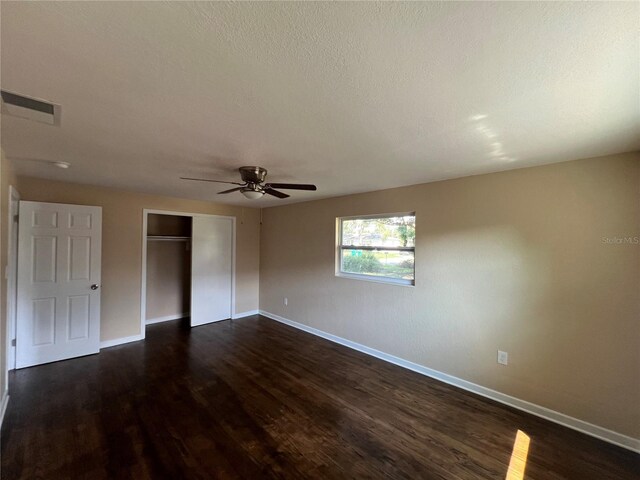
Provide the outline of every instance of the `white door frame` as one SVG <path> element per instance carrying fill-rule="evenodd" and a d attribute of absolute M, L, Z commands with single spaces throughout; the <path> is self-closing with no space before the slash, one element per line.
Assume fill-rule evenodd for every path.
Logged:
<path fill-rule="evenodd" d="M 205 217 L 231 219 L 232 223 L 232 262 L 231 295 L 231 318 L 234 318 L 236 313 L 236 217 L 219 215 L 184 212 L 169 211 L 153 209 L 143 209 L 142 249 L 142 268 L 141 291 L 141 307 L 140 324 L 141 338 L 144 339 L 146 334 L 146 312 L 147 268 L 147 227 L 149 214 L 156 214 L 188 217 L 192 218 L 197 217 Z"/>
<path fill-rule="evenodd" d="M 20 197 L 19 193 L 13 186 L 9 186 L 8 211 L 8 224 L 7 239 L 8 237 L 7 270 L 4 275 L 7 280 L 7 291 L 6 312 L 7 324 L 6 347 L 7 356 L 6 360 L 7 370 L 6 380 L 4 388 L 8 389 L 8 370 L 15 369 L 16 357 L 16 347 L 11 343 L 16 336 L 17 326 L 17 266 L 17 243 L 14 239 L 13 216 L 18 214 Z"/>

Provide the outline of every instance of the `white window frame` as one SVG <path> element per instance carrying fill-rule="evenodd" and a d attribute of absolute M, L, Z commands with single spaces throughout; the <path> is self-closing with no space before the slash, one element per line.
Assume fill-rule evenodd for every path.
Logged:
<path fill-rule="evenodd" d="M 405 286 L 415 286 L 415 266 L 416 262 L 415 241 L 413 247 L 398 247 L 342 245 L 342 229 L 343 221 L 347 220 L 364 219 L 377 219 L 408 216 L 416 217 L 416 212 L 402 212 L 398 213 L 361 215 L 336 217 L 336 263 L 335 276 L 344 278 L 362 280 L 380 283 Z M 359 250 L 378 251 L 382 250 L 389 251 L 410 251 L 414 253 L 414 271 L 413 280 L 403 279 L 381 276 L 346 272 L 342 270 L 342 250 Z"/>

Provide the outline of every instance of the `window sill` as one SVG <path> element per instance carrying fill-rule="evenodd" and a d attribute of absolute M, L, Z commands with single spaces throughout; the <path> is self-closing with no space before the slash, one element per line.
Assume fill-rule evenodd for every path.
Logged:
<path fill-rule="evenodd" d="M 358 280 L 368 281 L 369 282 L 385 284 L 398 286 L 411 287 L 415 287 L 415 280 L 396 279 L 385 277 L 380 277 L 365 275 L 353 274 L 341 272 L 338 272 L 334 275 L 339 278 Z"/>

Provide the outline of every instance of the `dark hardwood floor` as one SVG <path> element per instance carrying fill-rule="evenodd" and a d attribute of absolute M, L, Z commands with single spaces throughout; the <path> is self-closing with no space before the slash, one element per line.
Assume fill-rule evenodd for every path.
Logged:
<path fill-rule="evenodd" d="M 2 430 L 2 479 L 155 479 L 310 478 L 505 479 L 517 430 L 521 430 L 531 438 L 524 478 L 537 479 L 639 479 L 640 455 L 523 413 L 261 317 L 256 316 L 190 329 L 175 321 L 148 327 L 146 341 L 103 350 L 101 354 L 17 371 L 10 378 L 10 402 Z"/>

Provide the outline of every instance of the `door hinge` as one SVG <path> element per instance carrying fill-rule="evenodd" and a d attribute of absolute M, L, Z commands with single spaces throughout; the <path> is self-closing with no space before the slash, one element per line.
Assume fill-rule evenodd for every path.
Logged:
<path fill-rule="evenodd" d="M 19 222 L 19 215 L 17 214 L 13 216 L 13 220 L 17 223 Z"/>
<path fill-rule="evenodd" d="M 11 340 L 11 346 L 14 347 L 16 346 L 16 340 L 15 338 Z"/>

